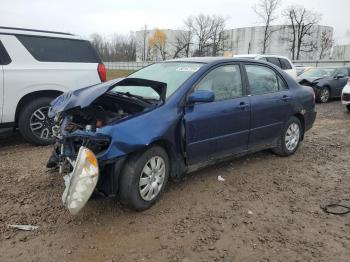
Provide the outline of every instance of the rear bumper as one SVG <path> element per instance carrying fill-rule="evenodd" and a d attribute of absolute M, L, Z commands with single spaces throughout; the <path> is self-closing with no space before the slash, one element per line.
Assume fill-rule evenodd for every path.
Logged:
<path fill-rule="evenodd" d="M 315 109 L 306 112 L 304 116 L 305 124 L 305 132 L 312 128 L 313 125 L 315 121 L 317 115 L 316 108 L 313 108 Z"/>

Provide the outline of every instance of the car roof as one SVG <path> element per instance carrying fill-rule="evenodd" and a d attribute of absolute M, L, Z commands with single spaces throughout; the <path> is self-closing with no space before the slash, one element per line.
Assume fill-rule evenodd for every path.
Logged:
<path fill-rule="evenodd" d="M 207 63 L 205 64 L 213 63 L 224 62 L 237 61 L 235 62 L 242 61 L 247 61 L 252 62 L 252 60 L 250 59 L 239 58 L 231 57 L 191 57 L 189 58 L 179 58 L 163 61 L 166 62 L 181 62 L 200 63 Z"/>
<path fill-rule="evenodd" d="M 236 58 L 243 57 L 255 58 L 258 57 L 268 57 L 283 58 L 289 60 L 289 58 L 285 56 L 278 55 L 268 54 L 240 54 L 238 55 L 234 55 L 234 57 L 238 57 Z"/>
<path fill-rule="evenodd" d="M 0 34 L 13 35 L 21 35 L 38 36 L 49 37 L 60 38 L 77 39 L 81 40 L 83 39 L 79 36 L 69 33 L 60 32 L 43 30 L 33 29 L 24 28 L 8 27 L 1 27 L 0 25 Z"/>

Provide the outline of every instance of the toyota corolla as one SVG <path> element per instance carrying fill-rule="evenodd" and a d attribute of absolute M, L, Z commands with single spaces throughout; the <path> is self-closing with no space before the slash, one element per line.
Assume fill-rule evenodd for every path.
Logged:
<path fill-rule="evenodd" d="M 302 86 L 280 69 L 268 63 L 251 60 L 226 58 L 192 58 L 167 61 L 151 65 L 136 72 L 125 78 L 115 80 L 63 94 L 52 102 L 49 114 L 55 121 L 57 127 L 53 130 L 56 140 L 54 151 L 47 164 L 49 168 L 58 168 L 64 175 L 66 187 L 62 197 L 63 203 L 73 215 L 78 213 L 86 203 L 94 191 L 98 191 L 108 196 L 116 196 L 122 204 L 136 210 L 144 210 L 150 207 L 160 199 L 170 178 L 178 178 L 185 174 L 206 166 L 240 155 L 271 148 L 277 155 L 288 156 L 296 151 L 305 134 L 312 126 L 316 117 L 314 92 L 311 87 Z"/>

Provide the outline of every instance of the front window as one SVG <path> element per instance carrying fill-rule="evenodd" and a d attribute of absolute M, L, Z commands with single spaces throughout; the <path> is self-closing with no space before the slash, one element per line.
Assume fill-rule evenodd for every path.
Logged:
<path fill-rule="evenodd" d="M 311 68 L 300 75 L 301 78 L 312 77 L 328 77 L 332 75 L 335 71 L 335 69 L 333 68 Z"/>
<path fill-rule="evenodd" d="M 167 89 L 166 96 L 167 98 L 172 94 L 192 75 L 204 65 L 201 63 L 196 63 L 174 62 L 166 62 L 164 63 L 159 63 L 151 65 L 140 70 L 128 76 L 127 78 L 138 78 L 156 81 L 163 82 L 167 84 Z M 159 95 L 151 88 L 146 86 L 118 86 L 118 85 L 113 88 L 112 92 L 116 92 L 129 93 L 135 95 L 141 96 L 145 98 L 155 99 L 159 99 Z"/>

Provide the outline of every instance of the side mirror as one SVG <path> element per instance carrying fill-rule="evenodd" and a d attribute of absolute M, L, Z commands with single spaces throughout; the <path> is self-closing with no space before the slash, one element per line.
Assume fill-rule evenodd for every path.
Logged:
<path fill-rule="evenodd" d="M 338 79 L 345 78 L 345 75 L 343 74 L 337 74 L 335 78 Z"/>
<path fill-rule="evenodd" d="M 187 102 L 188 104 L 201 103 L 213 102 L 215 98 L 215 96 L 213 92 L 209 90 L 197 90 L 190 94 L 187 98 Z"/>

